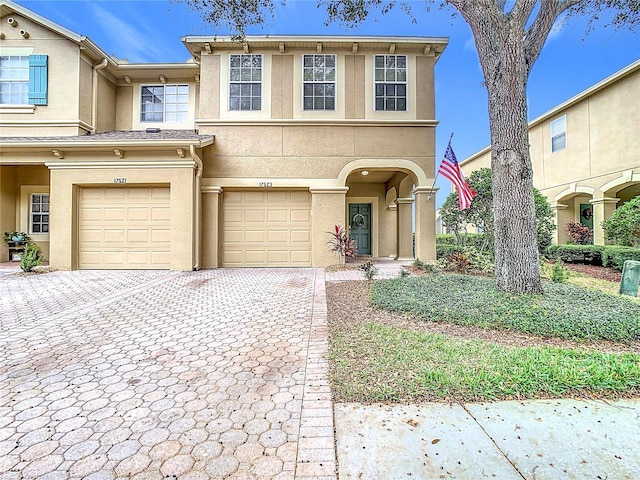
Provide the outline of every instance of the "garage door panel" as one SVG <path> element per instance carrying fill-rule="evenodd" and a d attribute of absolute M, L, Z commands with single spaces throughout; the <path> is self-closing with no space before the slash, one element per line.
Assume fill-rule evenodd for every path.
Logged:
<path fill-rule="evenodd" d="M 308 210 L 292 209 L 290 212 L 290 221 L 292 222 L 309 223 L 311 220 L 310 215 L 310 211 Z"/>
<path fill-rule="evenodd" d="M 268 241 L 271 243 L 289 243 L 289 230 L 268 230 Z"/>
<path fill-rule="evenodd" d="M 267 212 L 267 218 L 269 222 L 279 222 L 284 223 L 288 222 L 289 218 L 289 209 L 269 209 Z"/>
<path fill-rule="evenodd" d="M 255 231 L 250 229 L 249 231 L 245 231 L 244 242 L 249 243 L 261 243 L 261 244 L 265 242 L 267 236 L 265 230 L 259 230 Z"/>
<path fill-rule="evenodd" d="M 293 243 L 306 243 L 310 244 L 311 240 L 311 236 L 310 231 L 306 230 L 290 230 L 290 241 Z"/>
<path fill-rule="evenodd" d="M 124 187 L 108 188 L 83 188 L 79 195 L 79 268 L 135 269 L 148 268 L 170 268 L 170 192 L 168 187 Z"/>
<path fill-rule="evenodd" d="M 264 209 L 248 209 L 244 211 L 244 217 L 245 223 L 263 223 L 267 221 L 267 217 L 266 213 Z"/>
<path fill-rule="evenodd" d="M 170 222 L 170 208 L 166 207 L 152 207 L 151 210 L 151 221 L 155 222 L 159 221 L 163 221 Z"/>
<path fill-rule="evenodd" d="M 292 250 L 290 260 L 291 258 L 291 264 L 294 265 L 306 266 L 310 264 L 311 260 L 311 255 L 309 250 L 305 250 L 301 251 Z"/>
<path fill-rule="evenodd" d="M 311 266 L 311 238 L 310 193 L 303 191 L 269 190 L 267 191 L 225 191 L 223 195 L 223 217 L 222 266 Z"/>

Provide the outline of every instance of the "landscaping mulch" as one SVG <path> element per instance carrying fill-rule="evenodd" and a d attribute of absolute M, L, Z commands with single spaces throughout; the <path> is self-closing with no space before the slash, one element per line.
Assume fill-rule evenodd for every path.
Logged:
<path fill-rule="evenodd" d="M 599 266 L 584 264 L 565 263 L 565 266 L 574 272 L 578 272 L 597 279 L 606 280 L 612 282 L 620 283 L 621 279 L 621 272 L 610 268 Z"/>

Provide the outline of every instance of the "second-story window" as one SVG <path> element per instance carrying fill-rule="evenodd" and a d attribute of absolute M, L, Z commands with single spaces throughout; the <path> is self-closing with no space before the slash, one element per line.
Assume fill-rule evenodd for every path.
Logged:
<path fill-rule="evenodd" d="M 567 144 L 566 125 L 566 114 L 550 122 L 551 146 L 553 152 L 559 151 L 565 149 Z"/>
<path fill-rule="evenodd" d="M 28 104 L 29 82 L 29 56 L 0 56 L 0 104 L 24 105 Z"/>
<path fill-rule="evenodd" d="M 149 85 L 141 87 L 141 122 L 180 122 L 187 121 L 189 116 L 189 85 Z"/>
<path fill-rule="evenodd" d="M 374 55 L 374 62 L 375 102 L 375 111 L 407 111 L 407 57 L 404 55 Z"/>
<path fill-rule="evenodd" d="M 262 55 L 255 54 L 230 55 L 230 83 L 229 110 L 256 111 L 261 110 L 262 85 Z"/>
<path fill-rule="evenodd" d="M 314 54 L 314 55 L 303 55 L 303 110 L 335 110 L 336 82 L 336 55 Z"/>

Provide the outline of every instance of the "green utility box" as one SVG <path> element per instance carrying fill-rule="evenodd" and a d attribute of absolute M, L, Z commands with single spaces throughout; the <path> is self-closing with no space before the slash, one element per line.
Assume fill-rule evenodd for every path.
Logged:
<path fill-rule="evenodd" d="M 640 261 L 627 260 L 624 262 L 620 287 L 620 294 L 638 297 L 638 288 L 640 280 Z"/>

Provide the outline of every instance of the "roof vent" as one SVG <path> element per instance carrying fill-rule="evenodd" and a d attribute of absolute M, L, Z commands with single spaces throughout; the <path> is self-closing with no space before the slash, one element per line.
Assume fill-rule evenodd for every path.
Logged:
<path fill-rule="evenodd" d="M 161 129 L 157 127 L 149 127 L 151 128 L 146 128 L 146 133 L 160 133 L 161 131 Z"/>

